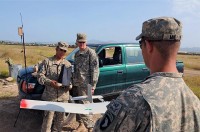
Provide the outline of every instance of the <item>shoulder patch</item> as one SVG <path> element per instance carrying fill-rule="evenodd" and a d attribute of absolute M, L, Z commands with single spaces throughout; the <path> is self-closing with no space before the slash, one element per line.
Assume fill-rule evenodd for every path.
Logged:
<path fill-rule="evenodd" d="M 100 123 L 100 130 L 104 130 L 109 127 L 112 122 L 113 121 L 115 117 L 111 112 L 107 111 L 102 119 Z"/>
<path fill-rule="evenodd" d="M 119 114 L 122 107 L 122 106 L 119 102 L 115 101 L 113 101 L 107 106 L 107 110 L 106 112 L 101 120 L 100 125 L 100 130 L 104 130 L 108 128 L 113 121 L 118 117 L 118 113 Z"/>

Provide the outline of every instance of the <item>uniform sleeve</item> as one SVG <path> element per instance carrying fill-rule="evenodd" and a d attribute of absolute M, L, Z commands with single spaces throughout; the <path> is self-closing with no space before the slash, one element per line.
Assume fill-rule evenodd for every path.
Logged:
<path fill-rule="evenodd" d="M 50 86 L 51 80 L 48 78 L 46 76 L 48 68 L 48 60 L 46 59 L 41 63 L 40 67 L 41 65 L 41 68 L 38 72 L 37 78 L 38 82 L 42 85 L 45 85 Z"/>
<path fill-rule="evenodd" d="M 97 81 L 98 83 L 99 71 L 99 63 L 97 55 L 95 52 L 92 52 L 91 54 L 90 61 L 90 65 L 91 79 L 91 83 L 90 84 L 94 87 L 96 87 Z"/>
<path fill-rule="evenodd" d="M 107 110 L 103 117 L 98 120 L 95 125 L 94 130 L 96 132 L 115 132 L 115 131 L 119 132 L 138 131 L 148 131 L 150 128 L 150 114 L 151 114 L 149 105 L 148 104 L 143 98 L 140 92 L 141 91 L 134 91 L 134 93 L 127 92 L 118 97 L 117 99 L 112 101 L 107 107 Z"/>

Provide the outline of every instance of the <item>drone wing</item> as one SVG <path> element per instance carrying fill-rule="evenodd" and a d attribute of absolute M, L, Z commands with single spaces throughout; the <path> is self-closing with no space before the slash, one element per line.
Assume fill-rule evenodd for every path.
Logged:
<path fill-rule="evenodd" d="M 20 103 L 20 108 L 29 109 L 41 110 L 54 111 L 70 113 L 85 114 L 95 114 L 106 113 L 104 112 L 108 109 L 107 108 L 106 106 L 110 103 L 108 102 L 93 103 L 85 104 L 80 104 L 70 103 L 54 102 L 42 101 L 34 100 L 30 100 L 22 99 Z"/>

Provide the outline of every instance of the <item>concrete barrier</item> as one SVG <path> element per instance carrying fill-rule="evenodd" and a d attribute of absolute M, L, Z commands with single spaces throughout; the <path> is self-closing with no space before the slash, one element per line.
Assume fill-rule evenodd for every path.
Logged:
<path fill-rule="evenodd" d="M 19 64 L 16 64 L 9 66 L 9 73 L 11 74 L 11 78 L 12 77 L 15 79 L 17 79 L 18 72 L 22 67 L 23 66 Z"/>

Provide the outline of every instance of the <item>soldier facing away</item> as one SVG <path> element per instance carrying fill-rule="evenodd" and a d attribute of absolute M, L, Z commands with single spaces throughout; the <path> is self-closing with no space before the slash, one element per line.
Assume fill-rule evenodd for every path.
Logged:
<path fill-rule="evenodd" d="M 38 82 L 43 85 L 45 85 L 45 89 L 42 96 L 42 100 L 48 101 L 59 102 L 68 102 L 69 98 L 69 94 L 71 79 L 71 74 L 72 70 L 70 62 L 69 62 L 64 58 L 67 50 L 68 45 L 64 42 L 58 42 L 58 44 L 56 48 L 56 53 L 53 57 L 47 58 L 43 61 L 41 65 L 41 69 L 38 72 L 37 79 L 38 77 Z M 62 131 L 62 129 L 64 118 L 65 113 L 64 112 L 44 111 L 44 115 L 43 120 L 42 127 L 41 131 L 44 132 L 58 131 Z M 68 82 L 64 85 L 60 86 L 58 82 L 62 68 L 65 68 L 65 80 L 63 81 Z"/>
<path fill-rule="evenodd" d="M 103 117 L 97 121 L 94 128 L 94 132 L 111 132 L 115 131 L 120 132 L 131 132 L 135 131 L 140 132 L 147 132 L 152 131 L 163 132 L 161 131 L 168 132 L 182 131 L 187 132 L 200 132 L 200 100 L 194 94 L 186 84 L 182 78 L 182 73 L 178 73 L 176 66 L 176 60 L 178 49 L 179 51 L 181 36 L 182 38 L 182 25 L 180 21 L 174 18 L 170 17 L 161 17 L 148 20 L 143 23 L 142 32 L 135 40 L 140 40 L 140 45 L 145 63 L 150 70 L 150 75 L 144 81 L 138 84 L 133 85 L 123 92 L 117 99 L 113 101 L 107 106 L 107 110 Z"/>
<path fill-rule="evenodd" d="M 73 82 L 73 92 L 74 96 L 87 96 L 88 86 L 89 85 L 93 86 L 92 87 L 92 94 L 93 94 L 98 80 L 99 74 L 99 64 L 97 55 L 95 51 L 87 46 L 87 41 L 86 34 L 80 33 L 78 33 L 77 36 L 76 44 L 78 45 L 79 49 L 79 50 L 75 55 L 74 67 Z M 77 115 L 77 120 L 79 123 L 78 129 L 74 130 L 79 132 L 82 131 L 92 131 L 93 126 L 94 128 L 94 123 L 91 115 L 86 115 L 80 114 L 82 115 Z M 84 103 L 82 104 L 89 103 L 89 101 L 88 101 L 79 101 L 79 103 Z"/>

